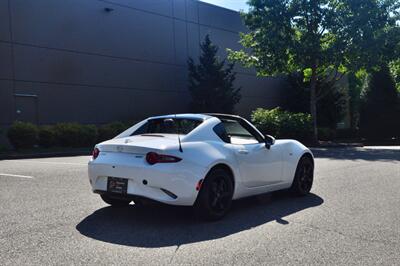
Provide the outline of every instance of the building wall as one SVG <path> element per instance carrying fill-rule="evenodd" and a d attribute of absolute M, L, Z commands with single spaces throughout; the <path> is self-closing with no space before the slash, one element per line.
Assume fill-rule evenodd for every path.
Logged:
<path fill-rule="evenodd" d="M 199 44 L 206 34 L 210 34 L 212 41 L 220 47 L 220 55 L 224 58 L 226 48 L 240 48 L 238 41 L 238 32 L 245 31 L 239 13 L 193 0 L 0 0 L 0 125 L 7 125 L 16 119 L 46 124 L 68 121 L 99 124 L 117 120 L 135 120 L 148 116 L 166 113 L 185 112 L 190 98 L 187 89 L 187 68 L 186 61 L 189 55 L 195 59 L 199 56 Z M 279 103 L 281 95 L 279 91 L 280 81 L 277 79 L 256 77 L 254 71 L 237 67 L 237 86 L 241 86 L 243 98 L 237 108 L 237 112 L 246 116 L 256 107 L 273 107 Z M 112 12 L 107 12 L 104 8 L 109 8 Z"/>

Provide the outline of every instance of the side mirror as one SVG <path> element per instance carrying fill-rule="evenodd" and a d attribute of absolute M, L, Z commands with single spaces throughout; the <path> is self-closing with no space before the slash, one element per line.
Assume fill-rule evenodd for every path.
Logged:
<path fill-rule="evenodd" d="M 269 135 L 265 135 L 264 137 L 265 145 L 267 149 L 270 149 L 271 146 L 275 144 L 275 138 Z"/>

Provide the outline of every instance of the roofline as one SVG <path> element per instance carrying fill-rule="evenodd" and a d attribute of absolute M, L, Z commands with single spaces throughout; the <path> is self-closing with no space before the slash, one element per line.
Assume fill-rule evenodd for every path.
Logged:
<path fill-rule="evenodd" d="M 230 114 L 216 113 L 204 113 L 204 115 L 215 117 L 220 118 L 218 117 L 224 118 L 239 119 L 243 119 L 243 118 L 237 115 Z"/>
<path fill-rule="evenodd" d="M 197 119 L 201 119 L 205 120 L 211 118 L 212 116 L 206 114 L 198 113 L 178 113 L 176 114 L 172 114 L 162 115 L 149 117 L 146 119 L 154 119 L 171 118 L 188 118 Z"/>
<path fill-rule="evenodd" d="M 245 119 L 240 116 L 231 114 L 217 113 L 181 113 L 177 114 L 170 114 L 157 116 L 153 116 L 146 119 L 153 119 L 172 118 L 182 118 L 201 119 L 206 120 L 213 117 L 218 118 L 238 120 L 242 120 Z"/>

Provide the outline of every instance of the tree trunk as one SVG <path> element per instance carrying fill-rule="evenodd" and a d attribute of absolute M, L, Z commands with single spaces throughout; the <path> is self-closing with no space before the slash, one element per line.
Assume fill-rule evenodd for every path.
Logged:
<path fill-rule="evenodd" d="M 318 138 L 317 119 L 317 106 L 316 108 L 317 100 L 316 94 L 317 76 L 317 67 L 315 63 L 312 69 L 310 85 L 310 111 L 312 119 L 313 127 L 313 140 L 314 144 L 318 144 Z"/>

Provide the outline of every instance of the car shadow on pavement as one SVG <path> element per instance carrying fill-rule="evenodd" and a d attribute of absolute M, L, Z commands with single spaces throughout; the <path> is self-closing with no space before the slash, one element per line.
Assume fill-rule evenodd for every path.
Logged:
<path fill-rule="evenodd" d="M 336 159 L 353 160 L 380 161 L 400 161 L 400 149 L 393 147 L 394 148 L 387 147 L 389 148 L 356 148 L 352 147 L 350 148 L 316 148 L 312 149 L 313 153 L 316 158 Z"/>
<path fill-rule="evenodd" d="M 309 208 L 321 205 L 324 202 L 322 198 L 314 194 L 303 197 L 292 197 L 283 192 L 260 196 L 235 201 L 229 214 L 220 221 L 212 222 L 201 222 L 193 218 L 191 207 L 158 206 L 143 208 L 132 205 L 122 208 L 103 207 L 83 219 L 76 228 L 82 235 L 105 242 L 129 246 L 142 247 L 159 247 L 176 246 L 220 238 L 246 230 L 274 221 L 284 225 L 289 223 L 284 217 Z"/>

